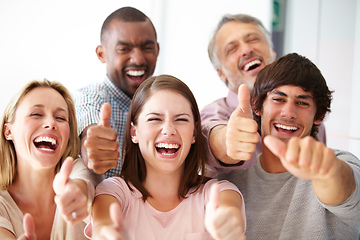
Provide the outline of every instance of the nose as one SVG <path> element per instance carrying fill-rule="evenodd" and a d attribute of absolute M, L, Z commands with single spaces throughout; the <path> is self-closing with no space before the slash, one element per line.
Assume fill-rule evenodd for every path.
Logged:
<path fill-rule="evenodd" d="M 55 130 L 56 128 L 56 122 L 55 120 L 51 118 L 47 118 L 44 123 L 43 127 L 47 129 L 51 129 Z"/>
<path fill-rule="evenodd" d="M 283 106 L 281 113 L 281 117 L 289 119 L 296 119 L 297 117 L 297 113 L 295 103 L 288 101 Z"/>
<path fill-rule="evenodd" d="M 134 47 L 131 53 L 130 59 L 131 63 L 133 63 L 138 66 L 142 65 L 143 64 L 146 62 L 144 54 L 140 47 Z"/>
<path fill-rule="evenodd" d="M 240 53 L 242 57 L 250 56 L 252 55 L 254 51 L 253 47 L 249 44 L 245 42 L 244 41 L 241 45 L 240 49 Z"/>
<path fill-rule="evenodd" d="M 168 136 L 174 135 L 176 134 L 176 130 L 174 124 L 170 121 L 165 121 L 162 128 L 162 131 L 161 131 L 163 135 Z"/>

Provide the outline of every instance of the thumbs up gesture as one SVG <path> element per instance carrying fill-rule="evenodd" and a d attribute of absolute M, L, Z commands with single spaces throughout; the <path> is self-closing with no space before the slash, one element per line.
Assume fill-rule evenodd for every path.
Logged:
<path fill-rule="evenodd" d="M 229 190 L 221 193 L 218 184 L 212 184 L 208 204 L 206 205 L 205 220 L 205 226 L 207 230 L 210 234 L 215 240 L 245 240 L 244 225 L 244 215 L 239 208 L 234 206 L 228 205 L 221 205 L 222 194 L 229 194 L 229 192 L 233 192 L 231 194 L 239 194 Z M 238 199 L 228 198 L 229 199 L 235 202 Z"/>
<path fill-rule="evenodd" d="M 332 149 L 326 147 L 326 145 L 309 136 L 303 138 L 293 137 L 287 143 L 274 136 L 269 136 L 264 137 L 264 143 L 272 153 L 280 159 L 283 166 L 294 175 L 300 178 L 315 180 L 322 180 L 329 181 L 329 179 L 338 175 L 338 170 L 339 166 L 338 161 Z"/>
<path fill-rule="evenodd" d="M 66 221 L 70 224 L 75 224 L 83 220 L 88 215 L 87 204 L 87 192 L 85 193 L 83 192 L 78 184 L 86 185 L 85 181 L 79 180 L 73 180 L 69 178 L 71 172 L 73 167 L 73 160 L 71 157 L 67 157 L 63 163 L 59 173 L 57 173 L 54 179 L 53 186 L 54 191 L 56 195 L 55 198 L 55 202 L 61 213 L 65 221 Z"/>
<path fill-rule="evenodd" d="M 226 136 L 226 152 L 228 156 L 237 161 L 233 162 L 236 163 L 240 160 L 249 160 L 256 148 L 256 143 L 259 141 L 260 137 L 257 131 L 258 127 L 256 122 L 253 118 L 250 102 L 250 94 L 248 86 L 245 84 L 241 84 L 238 90 L 238 100 L 239 104 L 235 110 L 231 115 L 227 125 Z"/>
<path fill-rule="evenodd" d="M 24 234 L 17 239 L 20 240 L 35 240 L 37 239 L 35 231 L 35 223 L 33 218 L 31 214 L 27 213 L 26 213 L 23 218 L 23 224 Z"/>
<path fill-rule="evenodd" d="M 118 149 L 119 145 L 117 141 L 117 134 L 116 130 L 112 129 L 110 125 L 111 111 L 111 107 L 109 103 L 104 103 L 101 109 L 100 114 L 100 120 L 98 124 L 89 126 L 86 130 L 86 137 L 82 141 L 82 147 L 81 151 L 83 159 L 88 168 L 93 170 L 96 174 L 102 174 L 111 169 L 116 167 L 118 163 L 119 153 Z"/>
<path fill-rule="evenodd" d="M 129 240 L 128 235 L 126 230 L 124 226 L 121 208 L 120 207 L 118 203 L 112 203 L 109 208 L 110 220 L 111 218 L 112 224 L 101 227 L 98 234 L 94 234 L 92 238 L 93 239 L 104 239 Z"/>

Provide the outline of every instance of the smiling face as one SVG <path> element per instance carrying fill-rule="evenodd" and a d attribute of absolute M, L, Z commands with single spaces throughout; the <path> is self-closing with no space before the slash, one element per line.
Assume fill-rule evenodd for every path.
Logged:
<path fill-rule="evenodd" d="M 185 97 L 175 91 L 167 90 L 159 90 L 152 94 L 144 105 L 135 125 L 132 123 L 131 130 L 132 141 L 138 144 L 142 155 L 145 161 L 147 172 L 163 173 L 167 174 L 176 172 L 180 174 L 183 170 L 183 165 L 192 145 L 195 141 L 195 127 L 194 118 L 190 103 Z"/>
<path fill-rule="evenodd" d="M 139 85 L 146 79 L 152 75 L 155 69 L 157 58 L 159 51 L 159 46 L 157 42 L 155 30 L 149 20 L 142 22 L 125 22 L 114 19 L 110 23 L 108 28 L 102 41 L 102 45 L 97 47 L 96 51 L 99 59 L 103 62 L 107 64 L 107 74 L 110 80 L 121 90 L 130 97 L 132 97 Z"/>
<path fill-rule="evenodd" d="M 68 107 L 63 97 L 55 89 L 44 87 L 37 87 L 26 94 L 19 103 L 15 113 L 15 120 L 11 123 L 6 124 L 4 130 L 5 139 L 12 141 L 15 147 L 18 165 L 23 166 L 29 166 L 30 168 L 54 168 L 61 158 L 67 146 L 69 139 L 70 129 L 68 121 L 69 117 Z"/>
<path fill-rule="evenodd" d="M 218 59 L 221 63 L 221 67 L 217 70 L 220 77 L 228 86 L 232 91 L 237 92 L 239 86 L 243 83 L 247 84 L 251 90 L 252 89 L 258 72 L 267 65 L 274 61 L 276 55 L 269 44 L 263 32 L 256 25 L 249 23 L 243 23 L 234 21 L 230 21 L 223 25 L 219 30 L 216 36 L 215 41 Z"/>
<path fill-rule="evenodd" d="M 261 136 L 263 140 L 266 135 L 276 136 L 284 141 L 288 141 L 292 137 L 302 137 L 309 136 L 314 123 L 316 124 L 320 124 L 322 120 L 314 120 L 316 112 L 316 106 L 311 93 L 304 91 L 301 87 L 289 85 L 285 85 L 275 88 L 270 93 L 269 91 L 263 105 L 261 113 L 255 113 L 261 117 Z"/>

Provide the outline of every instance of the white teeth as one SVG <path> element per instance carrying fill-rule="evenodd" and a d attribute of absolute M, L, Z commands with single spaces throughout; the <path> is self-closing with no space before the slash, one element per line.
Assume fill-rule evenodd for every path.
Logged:
<path fill-rule="evenodd" d="M 53 149 L 43 148 L 38 148 L 44 151 L 49 151 L 50 152 L 51 151 L 55 151 Z"/>
<path fill-rule="evenodd" d="M 143 70 L 131 70 L 127 71 L 127 74 L 131 76 L 140 76 L 144 75 L 145 71 Z"/>
<path fill-rule="evenodd" d="M 175 149 L 179 148 L 179 145 L 177 144 L 171 144 L 163 143 L 160 143 L 156 144 L 156 147 L 160 148 Z"/>
<path fill-rule="evenodd" d="M 294 131 L 298 129 L 297 127 L 292 126 L 288 126 L 281 124 L 277 124 L 275 125 L 277 128 L 281 128 L 286 130 L 290 130 Z"/>
<path fill-rule="evenodd" d="M 257 59 L 258 60 L 254 60 L 248 63 L 244 66 L 244 71 L 248 71 L 250 67 L 256 64 L 261 64 L 261 61 Z"/>
<path fill-rule="evenodd" d="M 35 142 L 49 142 L 53 145 L 57 144 L 56 143 L 56 140 L 52 138 L 48 137 L 39 137 L 35 139 Z"/>

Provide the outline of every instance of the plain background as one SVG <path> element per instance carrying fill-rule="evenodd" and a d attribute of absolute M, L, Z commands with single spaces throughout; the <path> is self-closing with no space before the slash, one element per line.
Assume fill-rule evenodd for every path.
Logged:
<path fill-rule="evenodd" d="M 227 13 L 244 13 L 252 15 L 260 19 L 268 30 L 272 32 L 273 1 L 269 0 L 108 0 L 31 0 L 0 0 L 0 108 L 1 114 L 10 99 L 23 85 L 32 80 L 45 78 L 61 82 L 72 92 L 76 89 L 91 82 L 100 81 L 104 78 L 105 66 L 96 58 L 95 49 L 100 42 L 100 29 L 103 22 L 110 13 L 123 6 L 132 6 L 138 8 L 151 18 L 157 30 L 160 52 L 156 69 L 154 74 L 170 74 L 179 78 L 189 85 L 197 100 L 200 109 L 210 102 L 227 95 L 228 90 L 218 77 L 207 56 L 207 48 L 208 42 L 221 16 Z M 284 37 L 282 53 L 296 52 L 309 58 L 320 68 L 331 90 L 335 90 L 331 114 L 325 120 L 328 139 L 328 146 L 351 151 L 359 157 L 360 153 L 360 66 L 360 0 L 277 0 L 281 3 L 285 1 L 283 14 L 279 24 Z"/>

